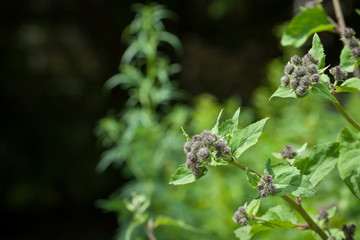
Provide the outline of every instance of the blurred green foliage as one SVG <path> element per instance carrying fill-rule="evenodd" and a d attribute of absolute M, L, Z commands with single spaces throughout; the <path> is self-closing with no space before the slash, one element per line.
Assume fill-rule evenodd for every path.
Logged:
<path fill-rule="evenodd" d="M 157 228 L 154 233 L 158 239 L 235 239 L 233 232 L 237 227 L 231 218 L 238 206 L 258 195 L 248 184 L 243 174 L 229 166 L 211 169 L 205 177 L 190 186 L 180 186 L 168 185 L 169 177 L 186 158 L 181 147 L 185 141 L 180 129 L 182 125 L 189 134 L 198 133 L 213 126 L 220 109 L 224 109 L 223 119 L 228 119 L 241 104 L 239 98 L 230 98 L 220 104 L 214 96 L 204 94 L 194 98 L 192 108 L 173 102 L 183 96 L 169 78 L 181 68 L 176 64 L 171 64 L 169 59 L 159 51 L 159 46 L 165 42 L 180 51 L 180 44 L 175 36 L 165 31 L 162 20 L 173 15 L 161 5 L 135 5 L 136 14 L 135 19 L 123 33 L 130 46 L 123 56 L 119 74 L 108 80 L 106 86 L 111 89 L 119 85 L 129 91 L 129 98 L 126 109 L 117 115 L 110 115 L 100 120 L 96 133 L 106 149 L 98 166 L 98 171 L 103 171 L 112 164 L 120 166 L 121 174 L 128 177 L 128 183 L 107 199 L 98 201 L 97 205 L 107 211 L 116 212 L 119 225 L 117 239 L 123 239 L 129 226 L 134 230 L 130 239 L 146 239 L 145 230 L 132 225 L 136 219 L 126 204 L 134 193 L 140 194 L 147 202 L 147 219 L 155 219 L 159 216 L 165 216 L 172 219 L 180 219 L 201 231 L 197 232 L 178 225 Z M 326 102 L 315 95 L 300 99 L 273 99 L 270 103 L 268 99 L 277 88 L 286 61 L 279 58 L 269 61 L 266 80 L 254 93 L 252 99 L 253 108 L 241 108 L 240 127 L 265 117 L 270 117 L 258 143 L 238 159 L 261 173 L 266 161 L 273 152 L 280 152 L 286 144 L 291 144 L 298 148 L 308 142 L 308 151 L 316 144 L 334 141 L 337 134 L 346 123 L 338 113 Z M 360 221 L 360 209 L 356 208 L 357 200 L 339 179 L 338 173 L 333 171 L 326 180 L 319 185 L 317 197 L 303 200 L 303 204 L 313 217 L 321 208 L 336 204 L 339 214 L 335 216 L 331 227 L 340 228 L 345 219 L 355 222 Z M 283 239 L 316 239 L 309 231 L 297 232 L 296 236 L 292 230 L 274 230 L 258 234 L 253 239 L 278 239 L 280 233 Z M 360 119 L 357 103 L 359 99 L 358 95 L 344 96 L 345 106 L 354 117 Z M 261 202 L 260 213 L 280 202 L 280 199 L 270 197 Z M 292 48 L 284 48 L 284 59 L 298 51 Z"/>

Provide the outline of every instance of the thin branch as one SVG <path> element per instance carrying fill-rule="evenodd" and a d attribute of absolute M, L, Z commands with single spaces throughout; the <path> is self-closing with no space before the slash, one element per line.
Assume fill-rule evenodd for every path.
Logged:
<path fill-rule="evenodd" d="M 333 100 L 332 102 L 337 109 L 346 120 L 354 127 L 358 130 L 360 131 L 360 125 L 356 122 L 346 113 L 344 109 L 337 100 L 335 103 Z"/>
<path fill-rule="evenodd" d="M 284 200 L 296 210 L 303 218 L 308 224 L 309 228 L 316 232 L 323 240 L 327 240 L 329 238 L 328 237 L 324 231 L 316 224 L 303 207 L 287 195 L 283 196 L 280 197 Z M 249 168 L 245 165 L 236 161 L 234 158 L 229 159 L 231 160 L 227 160 L 229 163 L 243 170 L 244 172 L 247 169 L 252 172 L 256 174 L 260 177 L 262 175 L 253 170 Z"/>
<path fill-rule="evenodd" d="M 345 22 L 341 8 L 341 6 L 339 0 L 333 0 L 333 5 L 335 12 L 338 23 L 338 25 L 337 29 L 340 33 L 344 33 L 343 32 L 345 28 L 346 27 Z"/>

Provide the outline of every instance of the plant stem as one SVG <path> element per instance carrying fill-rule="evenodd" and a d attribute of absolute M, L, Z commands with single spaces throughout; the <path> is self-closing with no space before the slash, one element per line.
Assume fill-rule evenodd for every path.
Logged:
<path fill-rule="evenodd" d="M 150 240 L 157 240 L 152 230 L 152 228 L 151 230 L 145 222 L 143 223 L 142 224 L 142 225 L 144 228 L 149 239 Z"/>
<path fill-rule="evenodd" d="M 316 224 L 303 207 L 287 195 L 283 196 L 280 197 L 284 200 L 300 214 L 307 223 L 309 227 L 309 229 L 311 229 L 317 233 L 323 240 L 327 240 L 329 238 L 328 237 L 324 231 Z M 236 161 L 233 157 L 228 162 L 236 167 L 241 168 L 244 172 L 247 169 L 260 177 L 262 175 L 253 170 L 249 168 L 245 165 Z"/>
<path fill-rule="evenodd" d="M 356 122 L 346 113 L 344 109 L 337 100 L 335 103 L 333 100 L 332 102 L 337 109 L 348 122 L 354 127 L 358 130 L 360 131 L 360 125 Z"/>
<path fill-rule="evenodd" d="M 333 0 L 333 5 L 335 12 L 338 23 L 338 24 L 337 30 L 341 35 L 344 30 L 346 26 L 345 23 L 345 22 L 341 8 L 341 6 L 339 0 Z"/>
<path fill-rule="evenodd" d="M 287 195 L 283 196 L 280 197 L 284 200 L 296 210 L 303 218 L 308 224 L 310 229 L 314 230 L 321 238 L 325 240 L 329 238 L 328 237 L 326 234 L 313 220 L 302 206 L 297 204 L 294 200 Z"/>

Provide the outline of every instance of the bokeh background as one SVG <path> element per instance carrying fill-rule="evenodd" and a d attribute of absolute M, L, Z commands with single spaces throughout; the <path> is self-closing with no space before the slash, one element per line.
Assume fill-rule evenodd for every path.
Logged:
<path fill-rule="evenodd" d="M 119 61 L 127 46 L 121 40 L 122 31 L 132 21 L 134 14 L 129 8 L 135 1 L 126 0 L 88 1 L 52 0 L 30 0 L 21 2 L 4 0 L 0 4 L 0 46 L 1 50 L 0 83 L 1 124 L 0 137 L 0 210 L 1 222 L 0 239 L 112 239 L 118 226 L 115 214 L 107 214 L 95 206 L 96 200 L 106 198 L 131 180 L 132 176 L 124 176 L 119 168 L 110 167 L 102 174 L 95 170 L 104 149 L 97 138 L 94 130 L 99 120 L 110 112 L 120 112 L 129 96 L 127 91 L 117 88 L 107 92 L 103 86 L 105 81 L 118 72 Z M 178 55 L 171 49 L 164 49 L 172 61 L 182 64 L 182 71 L 175 76 L 179 88 L 188 93 L 181 103 L 193 109 L 194 131 L 208 124 L 214 124 L 206 117 L 213 117 L 224 104 L 228 104 L 229 114 L 240 105 L 244 107 L 246 117 L 243 123 L 273 114 L 280 117 L 272 125 L 288 125 L 289 120 L 279 113 L 288 103 L 278 101 L 272 106 L 263 106 L 277 82 L 271 78 L 278 75 L 286 56 L 299 50 L 281 48 L 279 41 L 279 35 L 283 25 L 292 18 L 303 1 L 273 0 L 254 1 L 244 0 L 195 0 L 157 1 L 177 14 L 176 21 L 165 21 L 166 29 L 178 36 L 183 45 L 183 54 Z M 334 140 L 337 131 L 331 134 L 323 133 L 330 128 L 339 129 L 346 123 L 334 116 L 334 123 L 329 122 L 322 134 L 305 136 L 302 129 L 293 130 L 311 143 Z M 342 46 L 337 37 L 329 33 L 321 33 L 328 56 L 327 64 L 335 64 Z M 347 23 L 359 32 L 359 17 L 352 11 L 359 7 L 359 3 L 354 0 L 342 1 Z M 325 105 L 323 112 L 315 109 L 313 116 L 332 114 Z M 331 1 L 324 1 L 325 10 L 335 18 L 331 6 Z M 286 139 L 268 133 L 266 139 L 280 138 L 279 143 L 284 144 Z M 314 110 L 302 102 L 305 115 Z M 312 127 L 320 126 L 309 120 Z M 230 237 L 235 226 L 230 226 Z M 266 149 L 268 153 L 279 149 Z M 234 208 L 239 203 L 233 201 Z M 353 112 L 357 112 L 354 105 Z"/>

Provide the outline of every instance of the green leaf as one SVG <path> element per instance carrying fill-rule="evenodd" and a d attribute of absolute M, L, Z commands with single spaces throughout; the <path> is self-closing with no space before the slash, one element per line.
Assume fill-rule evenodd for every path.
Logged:
<path fill-rule="evenodd" d="M 181 54 L 183 50 L 182 47 L 182 45 L 180 41 L 177 36 L 171 33 L 165 31 L 161 31 L 159 34 L 159 40 L 167 43 L 174 48 L 177 53 L 177 54 Z"/>
<path fill-rule="evenodd" d="M 274 166 L 270 167 L 270 162 L 269 160 L 265 167 L 265 171 L 273 177 L 273 182 L 276 189 L 275 196 L 281 196 L 289 194 L 292 194 L 296 196 L 305 197 L 312 197 L 316 195 L 316 191 L 315 187 L 311 183 L 309 177 L 307 176 L 300 175 L 300 171 L 295 167 L 282 164 L 278 164 Z"/>
<path fill-rule="evenodd" d="M 349 78 L 339 86 L 336 86 L 336 89 L 340 92 L 360 92 L 360 79 L 358 78 Z"/>
<path fill-rule="evenodd" d="M 260 177 L 256 174 L 252 172 L 249 171 L 247 167 L 246 169 L 246 176 L 249 183 L 252 188 L 257 188 L 257 185 L 260 181 Z"/>
<path fill-rule="evenodd" d="M 351 55 L 351 50 L 348 45 L 345 45 L 342 50 L 340 56 L 340 67 L 349 72 L 353 72 L 354 71 L 356 67 L 360 65 L 360 59 L 358 59 L 358 60 Z"/>
<path fill-rule="evenodd" d="M 355 9 L 355 11 L 359 16 L 360 14 L 360 9 Z"/>
<path fill-rule="evenodd" d="M 340 175 L 341 178 L 351 191 L 357 198 L 360 198 L 360 149 L 354 149 L 356 150 L 351 150 L 341 155 L 340 159 L 338 163 L 338 168 Z"/>
<path fill-rule="evenodd" d="M 321 74 L 320 77 L 320 83 L 327 85 L 330 85 L 331 82 L 329 76 L 326 74 Z"/>
<path fill-rule="evenodd" d="M 273 97 L 288 98 L 297 98 L 297 97 L 294 91 L 289 87 L 291 86 L 284 87 L 280 85 L 273 95 L 269 98 L 269 102 Z"/>
<path fill-rule="evenodd" d="M 250 234 L 251 228 L 251 226 L 247 225 L 242 227 L 241 227 L 235 230 L 234 233 L 237 238 L 241 240 L 250 240 L 252 238 L 253 234 Z"/>
<path fill-rule="evenodd" d="M 311 92 L 322 97 L 327 99 L 333 102 L 337 102 L 337 100 L 329 91 L 327 87 L 320 83 L 315 83 L 317 84 L 314 84 L 311 90 Z"/>
<path fill-rule="evenodd" d="M 265 118 L 257 122 L 250 125 L 243 129 L 239 130 L 235 130 L 229 137 L 229 145 L 236 159 L 239 158 L 242 153 L 252 146 L 257 143 L 259 137 L 261 136 L 263 128 L 266 122 L 269 118 Z"/>
<path fill-rule="evenodd" d="M 260 198 L 258 199 L 253 199 L 250 203 L 245 205 L 246 212 L 247 212 L 250 218 L 252 218 L 254 214 L 255 215 L 256 215 L 259 209 L 260 205 Z"/>
<path fill-rule="evenodd" d="M 238 108 L 238 109 L 234 114 L 232 118 L 226 121 L 220 126 L 219 131 L 219 135 L 224 136 L 224 137 L 228 135 L 230 133 L 238 129 L 239 122 L 240 108 Z"/>
<path fill-rule="evenodd" d="M 319 5 L 314 8 L 309 8 L 303 11 L 292 19 L 292 20 L 285 30 L 282 36 L 281 41 L 282 46 L 290 46 L 299 47 L 303 45 L 306 41 L 308 37 L 317 32 L 326 31 L 332 30 L 334 27 L 329 21 L 326 13 L 322 7 Z"/>
<path fill-rule="evenodd" d="M 338 137 L 338 141 L 340 144 L 340 156 L 351 150 L 360 149 L 360 133 L 354 133 L 350 131 L 347 127 L 346 127 L 342 129 Z"/>
<path fill-rule="evenodd" d="M 336 205 L 327 210 L 328 215 L 327 218 L 330 219 L 334 217 L 337 211 L 337 206 Z"/>
<path fill-rule="evenodd" d="M 184 162 L 184 164 L 181 164 L 174 174 L 171 177 L 169 184 L 177 185 L 181 185 L 186 184 L 193 182 L 197 180 L 195 176 L 192 174 L 191 170 L 187 169 Z"/>
<path fill-rule="evenodd" d="M 219 132 L 219 121 L 221 117 L 223 110 L 224 109 L 222 109 L 219 114 L 216 122 L 214 126 L 211 130 L 212 133 L 214 134 L 218 134 Z"/>
<path fill-rule="evenodd" d="M 330 171 L 334 169 L 338 160 L 339 154 L 339 143 L 327 143 L 318 145 L 314 147 L 311 153 L 308 157 L 302 159 L 296 162 L 295 166 L 299 169 L 302 175 L 308 175 L 313 186 L 317 186 L 320 182 Z"/>
<path fill-rule="evenodd" d="M 198 233 L 204 233 L 203 231 L 198 228 L 195 227 L 185 223 L 185 222 L 181 220 L 175 219 L 169 217 L 163 216 L 160 215 L 159 217 L 158 215 L 154 221 L 154 228 L 156 228 L 160 226 L 172 226 L 177 227 L 190 231 Z"/>
<path fill-rule="evenodd" d="M 269 209 L 261 218 L 270 219 L 274 219 L 285 220 L 291 222 L 297 222 L 297 218 L 296 215 L 292 209 L 285 205 L 281 205 L 278 205 Z"/>
<path fill-rule="evenodd" d="M 313 54 L 318 60 L 318 66 L 320 69 L 324 67 L 325 65 L 325 58 L 324 49 L 320 39 L 318 35 L 315 33 L 313 37 L 312 46 L 312 47 L 309 51 L 309 53 Z"/>

